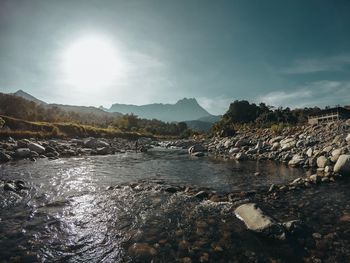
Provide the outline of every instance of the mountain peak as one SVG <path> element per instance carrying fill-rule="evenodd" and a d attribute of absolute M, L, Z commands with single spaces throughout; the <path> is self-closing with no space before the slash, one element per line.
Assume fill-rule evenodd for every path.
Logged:
<path fill-rule="evenodd" d="M 40 100 L 28 93 L 20 89 L 14 93 L 13 94 L 13 95 L 23 98 L 27 100 L 32 101 L 38 104 L 46 104 L 45 102 Z"/>
<path fill-rule="evenodd" d="M 176 102 L 177 106 L 179 104 L 189 104 L 198 105 L 198 103 L 196 99 L 194 98 L 184 98 L 179 100 Z"/>
<path fill-rule="evenodd" d="M 128 114 L 132 113 L 142 118 L 151 119 L 156 119 L 168 122 L 190 120 L 195 120 L 204 117 L 208 117 L 212 115 L 199 105 L 195 98 L 184 98 L 173 104 L 165 104 L 157 103 L 138 106 L 134 105 L 118 104 L 113 104 L 109 111 L 112 112 L 119 112 L 124 114 Z"/>

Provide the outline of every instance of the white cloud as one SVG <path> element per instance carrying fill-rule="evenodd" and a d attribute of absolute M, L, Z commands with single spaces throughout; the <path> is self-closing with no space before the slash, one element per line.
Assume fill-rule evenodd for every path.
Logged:
<path fill-rule="evenodd" d="M 277 91 L 271 92 L 265 95 L 258 97 L 258 100 L 277 107 L 281 106 L 286 107 L 296 107 L 319 106 L 323 106 L 346 105 L 350 105 L 350 81 L 334 81 L 324 80 L 320 81 L 312 82 L 296 88 L 292 91 Z"/>
<path fill-rule="evenodd" d="M 337 56 L 328 57 L 320 58 L 305 58 L 297 60 L 290 66 L 279 71 L 283 74 L 305 74 L 321 72 L 332 71 L 339 71 L 343 70 L 344 66 L 349 65 L 350 63 L 350 55 L 342 55 Z"/>

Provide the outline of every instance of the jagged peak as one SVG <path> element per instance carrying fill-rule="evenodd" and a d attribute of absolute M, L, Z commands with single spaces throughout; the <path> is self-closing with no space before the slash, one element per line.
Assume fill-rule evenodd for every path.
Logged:
<path fill-rule="evenodd" d="M 186 98 L 181 99 L 176 102 L 176 104 L 198 104 L 197 100 L 194 98 L 188 98 L 184 97 Z"/>

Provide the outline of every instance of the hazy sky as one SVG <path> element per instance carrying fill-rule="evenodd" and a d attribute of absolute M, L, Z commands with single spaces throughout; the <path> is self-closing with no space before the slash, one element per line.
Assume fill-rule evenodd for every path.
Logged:
<path fill-rule="evenodd" d="M 184 97 L 195 97 L 206 109 L 215 114 L 223 113 L 231 100 L 242 99 L 257 102 L 263 101 L 271 105 L 296 107 L 318 105 L 350 104 L 350 0 L 290 0 L 282 1 L 256 0 L 174 1 L 166 0 L 120 1 L 114 0 L 48 1 L 0 0 L 0 92 L 13 92 L 21 88 L 44 101 L 80 105 L 109 106 L 113 103 L 145 104 L 155 102 L 174 102 Z"/>

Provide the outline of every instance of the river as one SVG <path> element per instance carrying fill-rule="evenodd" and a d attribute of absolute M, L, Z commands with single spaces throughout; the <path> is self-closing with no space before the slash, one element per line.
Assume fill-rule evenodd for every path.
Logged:
<path fill-rule="evenodd" d="M 255 190 L 265 188 L 272 184 L 280 184 L 305 175 L 305 171 L 291 168 L 272 162 L 240 162 L 212 159 L 208 157 L 200 158 L 192 158 L 183 150 L 156 148 L 146 153 L 129 152 L 106 156 L 94 156 L 53 160 L 41 159 L 35 162 L 25 160 L 2 165 L 0 169 L 0 180 L 24 180 L 30 189 L 21 194 L 0 190 L 0 261 L 9 262 L 146 262 L 152 258 L 154 262 L 228 262 L 228 259 L 235 259 L 239 262 L 254 260 L 260 252 L 270 256 L 270 252 L 261 252 L 261 248 L 270 246 L 268 241 L 265 245 L 251 233 L 247 232 L 233 215 L 230 204 L 204 201 L 183 194 L 160 190 L 164 185 L 189 186 L 199 188 L 209 188 L 220 193 Z M 138 248 L 132 245 L 136 243 L 141 244 Z"/>

